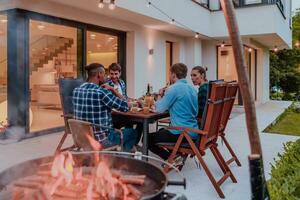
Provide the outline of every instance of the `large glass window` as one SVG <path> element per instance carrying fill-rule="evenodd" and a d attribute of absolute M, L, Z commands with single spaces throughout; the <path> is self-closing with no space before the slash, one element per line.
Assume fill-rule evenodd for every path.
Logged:
<path fill-rule="evenodd" d="M 31 95 L 30 104 L 30 132 L 32 132 L 63 126 L 64 124 L 61 114 L 62 114 L 58 83 L 59 78 L 77 78 L 77 29 L 70 27 L 48 23 L 40 21 L 30 20 L 30 97 Z"/>
<path fill-rule="evenodd" d="M 118 37 L 112 35 L 95 32 L 89 31 L 87 31 L 87 39 L 86 37 L 87 45 L 87 64 L 94 63 L 101 63 L 107 69 L 110 64 L 114 62 L 118 62 Z"/>
<path fill-rule="evenodd" d="M 0 122 L 5 122 L 7 118 L 7 16 L 5 15 L 0 15 Z"/>

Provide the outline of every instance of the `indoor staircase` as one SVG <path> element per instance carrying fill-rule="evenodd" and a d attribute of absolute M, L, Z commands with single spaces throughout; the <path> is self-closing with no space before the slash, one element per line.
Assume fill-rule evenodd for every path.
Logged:
<path fill-rule="evenodd" d="M 43 68 L 44 64 L 48 64 L 49 61 L 51 61 L 60 54 L 67 51 L 70 47 L 71 48 L 74 43 L 73 39 L 62 37 L 45 35 L 35 42 L 30 46 L 31 51 L 30 56 L 30 74 L 31 74 L 36 71 L 38 71 L 39 68 Z"/>

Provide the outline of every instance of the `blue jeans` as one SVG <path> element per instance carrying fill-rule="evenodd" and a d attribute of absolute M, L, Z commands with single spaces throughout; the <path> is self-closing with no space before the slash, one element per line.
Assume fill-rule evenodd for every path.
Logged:
<path fill-rule="evenodd" d="M 137 133 L 135 129 L 129 128 L 124 128 L 126 129 L 122 129 L 123 137 L 123 145 L 124 151 L 128 152 L 131 151 L 136 142 L 137 137 Z M 102 146 L 103 144 L 105 148 L 121 144 L 121 140 L 120 135 L 118 132 L 110 132 L 107 139 L 101 142 Z"/>

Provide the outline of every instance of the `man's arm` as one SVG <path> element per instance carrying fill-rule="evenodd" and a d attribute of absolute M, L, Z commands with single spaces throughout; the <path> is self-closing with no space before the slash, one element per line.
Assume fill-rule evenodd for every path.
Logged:
<path fill-rule="evenodd" d="M 117 97 L 124 100 L 128 99 L 121 94 L 115 89 L 109 85 L 108 84 L 104 84 L 100 86 L 110 91 Z"/>
<path fill-rule="evenodd" d="M 170 108 L 176 100 L 177 95 L 176 94 L 176 88 L 170 88 L 170 89 L 166 91 L 165 95 L 159 100 L 155 103 L 155 111 L 160 113 L 164 112 Z"/>
<path fill-rule="evenodd" d="M 129 106 L 127 102 L 116 96 L 109 91 L 110 90 L 103 89 L 103 95 L 101 99 L 104 104 L 109 107 L 113 109 L 115 109 L 122 112 L 127 112 L 129 110 Z"/>

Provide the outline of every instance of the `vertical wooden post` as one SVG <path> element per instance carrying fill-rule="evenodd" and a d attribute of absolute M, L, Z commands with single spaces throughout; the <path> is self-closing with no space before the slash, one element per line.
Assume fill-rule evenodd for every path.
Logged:
<path fill-rule="evenodd" d="M 225 18 L 229 34 L 233 49 L 235 63 L 238 76 L 238 80 L 244 104 L 245 113 L 246 117 L 246 122 L 248 133 L 250 143 L 251 153 L 249 157 L 250 177 L 251 182 L 252 194 L 251 199 L 255 200 L 262 199 L 268 199 L 268 192 L 266 187 L 266 183 L 264 175 L 262 155 L 262 151 L 260 143 L 259 134 L 257 126 L 256 114 L 255 105 L 249 82 L 249 78 L 247 74 L 247 69 L 244 57 L 244 54 L 242 42 L 239 32 L 238 26 L 235 14 L 232 0 L 220 0 L 222 9 L 224 13 Z"/>

